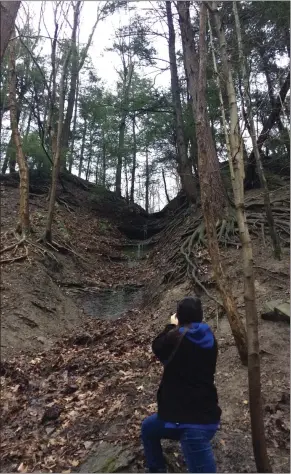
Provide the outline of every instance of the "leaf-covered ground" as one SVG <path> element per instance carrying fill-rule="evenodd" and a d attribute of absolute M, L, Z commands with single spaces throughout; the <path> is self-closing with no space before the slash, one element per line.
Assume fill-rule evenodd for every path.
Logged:
<path fill-rule="evenodd" d="M 11 348 L 1 366 L 1 472 L 77 472 L 88 457 L 98 451 L 104 442 L 128 447 L 132 456 L 125 472 L 144 472 L 144 462 L 140 440 L 140 426 L 143 418 L 156 411 L 156 392 L 162 369 L 151 353 L 151 340 L 175 309 L 176 301 L 194 290 L 189 282 L 173 285 L 164 281 L 164 275 L 169 269 L 170 239 L 169 246 L 158 245 L 152 257 L 136 267 L 129 267 L 118 249 L 121 236 L 111 222 L 94 216 L 88 209 L 70 205 L 70 210 L 63 206 L 57 208 L 55 224 L 57 239 L 67 243 L 81 258 L 71 252 L 63 254 L 54 251 L 58 264 L 48 263 L 48 257 L 29 249 L 29 259 L 3 266 L 2 279 L 5 334 L 11 334 L 19 344 Z M 203 295 L 206 318 L 212 326 L 218 340 L 219 352 L 216 381 L 223 414 L 221 427 L 213 443 L 219 472 L 255 472 L 251 442 L 248 399 L 247 370 L 241 366 L 226 317 L 218 314 L 215 304 Z M 260 320 L 260 333 L 263 401 L 268 450 L 275 472 L 289 472 L 289 327 L 284 323 Z M 76 302 L 66 307 L 69 300 L 64 290 L 69 286 L 79 285 L 85 292 L 90 286 L 111 287 L 119 283 L 141 283 L 147 286 L 143 307 L 126 312 L 119 320 L 111 321 L 90 318 L 85 314 L 78 316 Z M 267 299 L 285 299 L 289 297 L 288 278 L 288 254 L 279 262 L 273 260 L 270 248 L 254 240 L 257 300 L 259 312 Z M 238 249 L 232 248 L 221 251 L 239 310 L 243 313 L 243 293 L 242 276 Z M 6 203 L 4 219 L 5 231 L 12 227 L 17 215 L 17 190 L 3 190 Z M 170 471 L 175 472 L 186 472 L 178 444 L 164 443 Z M 216 295 L 207 252 L 200 250 L 195 256 L 209 290 Z M 43 224 L 39 209 L 46 208 L 46 197 L 36 197 L 33 218 L 35 230 L 40 233 Z M 40 349 L 48 335 L 52 339 L 48 350 Z M 38 345 L 34 345 L 32 335 L 42 334 L 43 339 Z M 61 319 L 61 309 L 66 308 L 66 327 Z M 26 327 L 28 332 L 25 346 L 21 338 Z M 67 335 L 56 341 L 58 333 Z M 31 342 L 32 353 L 27 354 Z M 26 353 L 19 351 L 22 346 Z"/>

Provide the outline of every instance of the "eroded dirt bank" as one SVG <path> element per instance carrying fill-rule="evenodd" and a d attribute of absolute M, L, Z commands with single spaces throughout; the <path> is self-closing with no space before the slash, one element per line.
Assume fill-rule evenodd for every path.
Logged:
<path fill-rule="evenodd" d="M 151 354 L 151 340 L 175 309 L 177 300 L 194 291 L 193 283 L 186 280 L 177 283 L 171 276 L 171 264 L 180 273 L 179 260 L 170 261 L 175 242 L 185 230 L 180 226 L 171 240 L 166 236 L 152 248 L 146 249 L 140 261 L 128 256 L 128 238 L 133 239 L 135 230 L 143 228 L 146 218 L 117 224 L 112 209 L 109 217 L 100 216 L 101 198 L 91 207 L 92 198 L 86 189 L 74 189 L 74 201 L 71 195 L 63 195 L 57 209 L 55 224 L 56 241 L 68 249 L 60 251 L 49 249 L 52 255 L 29 247 L 29 258 L 2 266 L 2 352 L 1 374 L 2 388 L 2 426 L 1 471 L 44 472 L 145 472 L 139 436 L 141 419 L 155 411 L 155 396 L 161 368 Z M 247 371 L 240 364 L 226 317 L 217 313 L 216 304 L 202 294 L 206 318 L 213 328 L 219 343 L 219 359 L 216 379 L 223 415 L 221 428 L 215 440 L 215 451 L 219 472 L 254 472 L 247 398 Z M 289 472 L 289 327 L 285 322 L 260 321 L 262 383 L 268 448 L 274 472 Z M 259 236 L 254 242 L 258 307 L 261 313 L 266 299 L 285 299 L 289 297 L 289 259 L 286 249 L 282 262 L 275 262 L 268 244 L 264 246 Z M 243 294 L 239 250 L 233 246 L 221 250 L 238 306 L 243 313 Z M 18 191 L 10 186 L 2 189 L 3 247 L 13 238 L 5 234 L 14 224 L 16 218 Z M 88 307 L 79 301 L 86 295 L 86 303 L 108 289 L 113 290 L 107 303 L 107 320 L 87 315 Z M 31 197 L 34 228 L 40 234 L 47 204 L 46 197 L 39 195 Z M 207 254 L 201 249 L 196 257 L 204 283 L 212 294 L 216 295 Z M 125 299 L 117 292 L 120 286 L 139 290 L 144 287 L 142 297 L 131 309 L 119 312 Z M 170 472 L 185 472 L 178 444 L 165 444 Z M 166 216 L 156 216 L 152 227 L 156 230 L 159 224 Z M 118 318 L 109 318 L 111 304 Z M 129 235 L 121 234 L 122 224 Z"/>

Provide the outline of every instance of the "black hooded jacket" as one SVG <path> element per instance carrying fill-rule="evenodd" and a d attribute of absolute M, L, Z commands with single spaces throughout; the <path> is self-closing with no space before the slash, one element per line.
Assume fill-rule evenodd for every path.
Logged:
<path fill-rule="evenodd" d="M 218 399 L 214 379 L 218 351 L 216 340 L 209 326 L 204 323 L 193 323 L 183 338 L 173 358 L 167 362 L 178 343 L 179 334 L 185 330 L 169 324 L 163 332 L 154 339 L 152 346 L 154 354 L 165 366 L 164 371 L 157 395 L 159 417 L 166 422 L 190 424 L 218 424 L 221 416 L 221 410 L 218 405 Z"/>

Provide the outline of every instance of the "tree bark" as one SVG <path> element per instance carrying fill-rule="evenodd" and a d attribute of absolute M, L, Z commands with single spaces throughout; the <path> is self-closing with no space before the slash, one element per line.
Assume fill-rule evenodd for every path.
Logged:
<path fill-rule="evenodd" d="M 1 1 L 0 4 L 0 64 L 1 64 L 12 33 L 14 29 L 16 17 L 21 3 L 20 1 Z"/>
<path fill-rule="evenodd" d="M 50 193 L 49 205 L 48 214 L 45 232 L 44 239 L 51 242 L 52 238 L 52 226 L 54 211 L 56 197 L 57 185 L 60 169 L 61 162 L 62 144 L 62 135 L 64 115 L 65 89 L 65 81 L 67 73 L 71 52 L 71 47 L 66 55 L 64 60 L 62 73 L 60 81 L 59 96 L 59 109 L 57 131 L 56 142 L 54 148 L 54 155 L 52 174 L 52 179 Z"/>
<path fill-rule="evenodd" d="M 189 91 L 192 101 L 193 114 L 197 121 L 197 101 L 199 66 L 199 58 L 195 48 L 194 39 L 189 10 L 189 1 L 179 1 L 176 3 L 179 16 L 179 21 L 181 32 L 182 42 L 185 64 L 185 68 L 187 72 Z M 207 134 L 207 142 L 209 143 L 210 151 L 206 165 L 208 168 L 208 174 L 210 181 L 210 186 L 211 200 L 215 208 L 215 213 L 217 219 L 222 218 L 225 214 L 225 210 L 227 206 L 227 198 L 225 189 L 220 172 L 219 161 L 216 153 L 209 121 L 207 110 L 206 111 L 205 133 Z"/>
<path fill-rule="evenodd" d="M 166 1 L 167 23 L 168 23 L 169 37 L 168 43 L 170 64 L 172 97 L 174 108 L 174 114 L 176 133 L 176 140 L 178 152 L 178 170 L 181 180 L 182 187 L 186 194 L 190 202 L 196 203 L 197 199 L 197 185 L 192 172 L 192 166 L 191 162 L 188 158 L 186 141 L 185 137 L 181 101 L 176 57 L 175 44 L 175 33 L 171 5 L 171 1 Z"/>
<path fill-rule="evenodd" d="M 242 249 L 244 284 L 244 292 L 247 332 L 248 348 L 248 368 L 249 390 L 250 409 L 254 455 L 258 472 L 272 472 L 267 453 L 263 417 L 261 390 L 260 363 L 258 325 L 258 318 L 256 304 L 253 264 L 252 246 L 247 223 L 244 202 L 244 168 L 242 146 L 241 139 L 238 128 L 239 119 L 234 85 L 226 47 L 226 41 L 224 32 L 217 7 L 217 2 L 212 2 L 212 10 L 219 42 L 223 75 L 226 82 L 227 95 L 230 113 L 230 143 L 234 172 L 234 184 L 233 188 L 236 211 Z"/>
<path fill-rule="evenodd" d="M 10 46 L 9 65 L 10 85 L 9 91 L 10 109 L 10 114 L 12 134 L 15 145 L 17 161 L 19 167 L 20 185 L 20 221 L 18 227 L 23 237 L 26 237 L 29 233 L 30 229 L 29 210 L 29 173 L 27 163 L 23 152 L 20 134 L 18 128 L 17 113 L 16 90 L 16 69 L 15 65 L 16 61 L 15 46 L 15 40 L 12 40 Z"/>
<path fill-rule="evenodd" d="M 219 247 L 216 229 L 216 222 L 217 218 L 214 204 L 211 193 L 211 180 L 209 176 L 209 169 L 207 165 L 212 149 L 208 140 L 208 134 L 206 125 L 208 119 L 206 115 L 206 71 L 207 59 L 206 36 L 206 25 L 207 11 L 205 3 L 201 3 L 200 18 L 200 39 L 199 44 L 200 58 L 199 79 L 196 124 L 198 147 L 198 160 L 201 195 L 201 200 L 205 225 L 207 234 L 207 245 L 213 268 L 217 285 L 219 289 L 241 360 L 243 364 L 247 364 L 247 355 L 246 334 L 244 326 L 237 310 L 231 290 L 223 269 L 219 254 Z"/>
<path fill-rule="evenodd" d="M 275 258 L 280 259 L 281 257 L 281 251 L 279 238 L 275 228 L 275 224 L 271 207 L 270 197 L 267 183 L 264 171 L 260 154 L 257 143 L 256 136 L 255 126 L 252 112 L 252 108 L 250 96 L 249 79 L 246 68 L 244 56 L 239 16 L 237 6 L 235 2 L 233 2 L 233 7 L 238 43 L 238 47 L 240 67 L 244 84 L 243 95 L 246 107 L 248 118 L 247 118 L 250 130 L 250 134 L 252 142 L 254 157 L 255 155 L 256 165 L 261 187 L 263 190 L 264 202 L 265 210 L 274 252 Z"/>
<path fill-rule="evenodd" d="M 131 203 L 134 203 L 135 182 L 136 164 L 137 145 L 136 140 L 136 119 L 135 115 L 133 115 L 132 122 L 132 129 L 133 143 L 133 147 L 132 166 L 131 181 L 130 200 Z"/>

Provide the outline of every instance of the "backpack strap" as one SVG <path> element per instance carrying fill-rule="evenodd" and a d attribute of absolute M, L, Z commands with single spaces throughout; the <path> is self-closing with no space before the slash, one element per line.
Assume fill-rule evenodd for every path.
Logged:
<path fill-rule="evenodd" d="M 184 328 L 183 332 L 179 334 L 179 335 L 176 346 L 174 348 L 169 358 L 164 365 L 164 368 L 168 366 L 171 361 L 172 361 L 178 350 L 184 337 L 188 331 L 188 328 Z"/>

